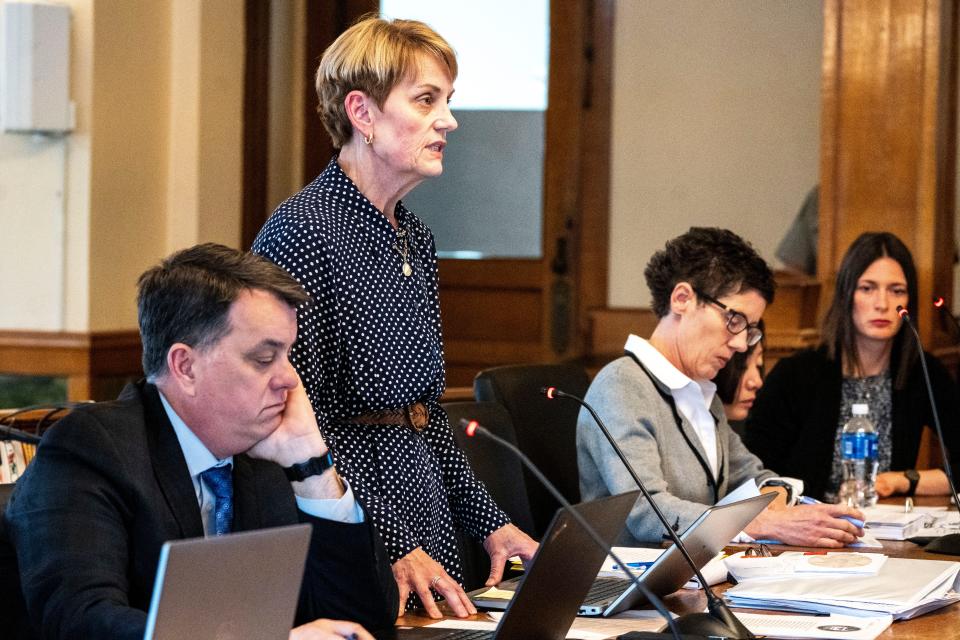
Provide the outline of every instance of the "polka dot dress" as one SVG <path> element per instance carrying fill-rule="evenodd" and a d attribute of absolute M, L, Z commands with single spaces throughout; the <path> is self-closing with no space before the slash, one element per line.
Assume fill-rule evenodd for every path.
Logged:
<path fill-rule="evenodd" d="M 272 215 L 255 240 L 253 249 L 291 273 L 315 300 L 298 311 L 298 340 L 292 351 L 292 360 L 302 379 L 340 472 L 347 477 L 381 534 L 393 562 L 419 546 L 457 580 L 462 581 L 454 524 L 480 539 L 509 521 L 477 478 L 454 440 L 447 417 L 437 402 L 445 385 L 435 246 L 431 231 L 399 202 L 395 211 L 399 231 L 361 194 L 334 159 L 312 183 L 283 203 Z M 400 408 L 419 401 L 428 405 L 430 425 L 419 434 L 405 425 L 356 425 L 343 423 L 343 419 L 376 410 Z M 404 276 L 400 231 L 405 232 L 411 276 Z"/>

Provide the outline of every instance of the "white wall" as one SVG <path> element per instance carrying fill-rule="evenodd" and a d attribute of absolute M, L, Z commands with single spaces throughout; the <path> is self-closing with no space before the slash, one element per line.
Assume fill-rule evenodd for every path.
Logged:
<path fill-rule="evenodd" d="M 0 235 L 3 239 L 0 255 L 0 300 L 8 301 L 0 306 L 0 329 L 25 327 L 40 330 L 59 330 L 63 328 L 64 223 L 64 199 L 66 142 L 62 139 L 28 135 L 2 134 L 0 140 Z"/>
<path fill-rule="evenodd" d="M 609 305 L 613 307 L 642 307 L 650 304 L 642 272 L 648 258 L 668 240 L 694 225 L 728 227 L 751 241 L 766 259 L 774 263 L 774 250 L 806 194 L 818 180 L 822 13 L 821 3 L 814 0 L 738 0 L 732 3 L 697 0 L 619 0 L 616 5 L 614 44 Z"/>
<path fill-rule="evenodd" d="M 76 128 L 67 138 L 45 138 L 22 134 L 0 134 L 0 238 L 3 248 L 0 255 L 0 330 L 8 329 L 81 331 L 87 328 L 89 301 L 89 183 L 90 161 L 90 109 L 92 102 L 92 58 L 93 0 L 63 0 L 71 7 L 70 92 L 76 107 Z"/>
<path fill-rule="evenodd" d="M 244 14 L 241 0 L 149 0 L 65 0 L 71 8 L 71 97 L 76 104 L 77 126 L 64 140 L 40 140 L 18 135 L 0 135 L 0 237 L 4 241 L 0 267 L 0 329 L 87 331 L 129 330 L 136 327 L 135 284 L 140 273 L 172 251 L 204 240 L 239 246 L 242 182 L 242 138 Z"/>

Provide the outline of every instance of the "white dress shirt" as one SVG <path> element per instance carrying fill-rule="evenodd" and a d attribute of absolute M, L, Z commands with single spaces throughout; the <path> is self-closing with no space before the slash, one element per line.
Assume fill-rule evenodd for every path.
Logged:
<path fill-rule="evenodd" d="M 200 474 L 211 467 L 232 464 L 233 456 L 218 460 L 176 413 L 162 393 L 158 391 L 161 401 L 177 437 L 187 465 L 201 511 L 201 518 L 205 535 L 214 530 L 213 520 L 214 516 L 215 496 L 201 481 Z M 363 510 L 355 499 L 353 492 L 345 478 L 341 478 L 344 484 L 344 495 L 337 499 L 314 499 L 295 496 L 298 509 L 309 515 L 319 518 L 346 523 L 358 523 L 364 520 Z"/>

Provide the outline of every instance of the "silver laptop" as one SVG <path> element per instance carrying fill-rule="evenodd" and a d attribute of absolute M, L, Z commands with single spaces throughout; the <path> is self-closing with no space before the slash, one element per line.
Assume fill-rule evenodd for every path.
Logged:
<path fill-rule="evenodd" d="M 380 632 L 377 636 L 381 640 L 416 638 L 437 638 L 443 640 L 563 640 L 576 617 L 579 604 L 595 579 L 606 554 L 565 509 L 559 509 L 556 514 L 530 566 L 523 577 L 514 583 L 516 593 L 506 606 L 506 610 L 495 631 L 464 629 L 397 628 Z M 607 545 L 613 544 L 623 530 L 626 518 L 640 494 L 635 491 L 577 505 L 573 507 L 596 531 Z"/>
<path fill-rule="evenodd" d="M 293 623 L 311 534 L 311 525 L 300 524 L 220 536 L 167 542 L 162 546 L 144 640 L 287 640 Z"/>
<path fill-rule="evenodd" d="M 680 537 L 692 560 L 700 570 L 713 558 L 764 509 L 775 499 L 776 493 L 768 493 L 732 503 L 708 508 Z M 633 583 L 625 578 L 597 578 L 580 609 L 579 615 L 590 616 L 610 616 L 646 603 L 646 598 Z M 678 590 L 694 576 L 694 572 L 677 547 L 673 544 L 640 576 L 640 580 L 656 596 L 665 596 Z"/>

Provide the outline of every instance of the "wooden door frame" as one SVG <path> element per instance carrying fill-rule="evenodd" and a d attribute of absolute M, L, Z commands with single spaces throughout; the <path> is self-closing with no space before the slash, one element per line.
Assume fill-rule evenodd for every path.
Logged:
<path fill-rule="evenodd" d="M 267 202 L 269 135 L 269 116 L 270 60 L 271 0 L 245 0 L 245 29 L 243 134 L 241 236 L 241 248 L 245 250 L 250 248 L 256 235 L 268 217 Z"/>

